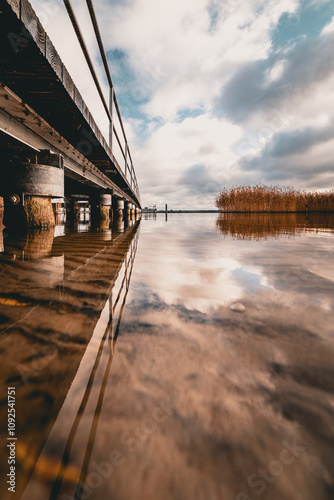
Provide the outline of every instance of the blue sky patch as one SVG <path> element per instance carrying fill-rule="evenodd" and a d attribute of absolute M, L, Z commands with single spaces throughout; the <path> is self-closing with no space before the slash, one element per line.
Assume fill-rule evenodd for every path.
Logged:
<path fill-rule="evenodd" d="M 293 43 L 299 39 L 305 37 L 310 38 L 314 38 L 318 36 L 326 24 L 329 23 L 334 14 L 334 2 L 330 1 L 324 3 L 316 4 L 311 0 L 301 2 L 301 4 L 298 11 L 294 14 L 284 13 L 277 24 L 272 33 L 272 46 L 274 50 L 291 45 Z"/>

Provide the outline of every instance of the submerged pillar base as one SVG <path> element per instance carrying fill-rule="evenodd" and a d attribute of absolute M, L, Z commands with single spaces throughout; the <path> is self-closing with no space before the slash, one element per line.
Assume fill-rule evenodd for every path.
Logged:
<path fill-rule="evenodd" d="M 100 206 L 100 220 L 103 221 L 109 221 L 109 206 Z"/>
<path fill-rule="evenodd" d="M 100 218 L 101 222 L 104 221 L 109 221 L 110 217 L 110 211 L 112 204 L 112 196 L 109 194 L 101 194 L 100 197 Z"/>
<path fill-rule="evenodd" d="M 43 150 L 39 152 L 25 153 L 18 157 L 13 157 L 9 162 L 8 174 L 1 188 L 5 203 L 4 220 L 5 225 L 11 227 L 42 228 L 47 228 L 55 226 L 55 218 L 51 202 L 51 198 L 63 198 L 64 194 L 64 178 L 63 159 L 61 155 L 53 153 L 48 150 Z"/>
<path fill-rule="evenodd" d="M 5 225 L 10 227 L 27 228 L 49 228 L 55 226 L 55 217 L 51 201 L 51 197 L 28 195 L 24 196 L 24 202 L 21 202 L 16 205 L 12 203 L 12 198 L 11 196 L 5 206 L 4 221 Z"/>
<path fill-rule="evenodd" d="M 112 195 L 105 193 L 100 193 L 96 192 L 90 196 L 91 208 L 91 221 L 94 226 L 98 226 L 102 223 L 106 225 L 107 221 L 109 224 L 110 216 L 110 211 L 112 204 Z"/>
<path fill-rule="evenodd" d="M 124 217 L 124 200 L 120 199 L 116 199 L 115 207 L 118 221 L 122 221 Z"/>
<path fill-rule="evenodd" d="M 22 210 L 22 220 L 25 226 L 29 228 L 49 228 L 55 226 L 55 218 L 51 202 L 51 197 L 33 196 L 26 196 Z"/>

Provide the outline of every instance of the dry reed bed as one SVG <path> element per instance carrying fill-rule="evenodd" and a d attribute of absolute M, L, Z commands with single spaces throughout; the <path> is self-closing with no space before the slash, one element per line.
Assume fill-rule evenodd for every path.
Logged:
<path fill-rule="evenodd" d="M 257 185 L 255 186 L 238 186 L 224 189 L 216 198 L 215 203 L 218 209 L 224 212 L 321 212 L 334 212 L 334 191 L 320 193 L 314 192 L 299 191 L 289 187 L 269 186 Z"/>

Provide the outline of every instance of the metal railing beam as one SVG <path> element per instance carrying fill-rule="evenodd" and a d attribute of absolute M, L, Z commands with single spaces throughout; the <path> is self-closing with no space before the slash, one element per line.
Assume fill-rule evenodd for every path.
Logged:
<path fill-rule="evenodd" d="M 82 50 L 91 73 L 93 79 L 105 110 L 110 121 L 112 120 L 110 113 L 101 88 L 89 54 L 83 37 L 79 26 L 72 7 L 70 0 L 63 0 L 65 6 L 73 26 L 75 32 Z"/>

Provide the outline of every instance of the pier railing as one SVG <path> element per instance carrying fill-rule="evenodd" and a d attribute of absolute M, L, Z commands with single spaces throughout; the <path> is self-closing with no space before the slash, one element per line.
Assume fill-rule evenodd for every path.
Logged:
<path fill-rule="evenodd" d="M 103 93 L 83 36 L 72 6 L 70 0 L 63 0 L 65 6 L 75 32 L 95 85 L 105 111 L 109 121 L 109 146 L 113 155 L 113 159 L 117 161 L 113 152 L 113 146 L 114 140 L 116 140 L 124 161 L 124 169 L 122 169 L 118 162 L 117 165 L 124 173 L 126 179 L 139 200 L 140 198 L 138 184 L 128 143 L 121 115 L 112 80 L 103 43 L 101 33 L 98 24 L 92 0 L 86 0 L 87 6 L 94 31 L 105 73 L 109 87 L 109 103 L 107 103 Z M 121 128 L 122 141 L 115 127 L 115 111 Z"/>

